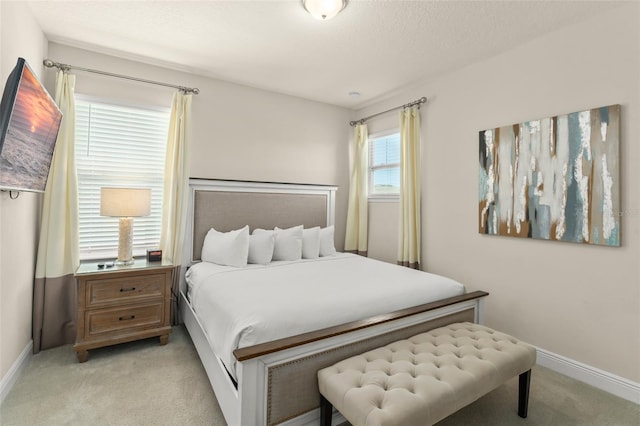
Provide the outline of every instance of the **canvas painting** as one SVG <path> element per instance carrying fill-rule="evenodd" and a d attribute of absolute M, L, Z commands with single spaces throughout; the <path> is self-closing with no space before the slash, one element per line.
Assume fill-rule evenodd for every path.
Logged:
<path fill-rule="evenodd" d="M 620 134 L 620 104 L 603 107 L 486 130 L 479 132 L 479 233 L 486 234 L 611 246 L 620 246 L 619 138 Z"/>

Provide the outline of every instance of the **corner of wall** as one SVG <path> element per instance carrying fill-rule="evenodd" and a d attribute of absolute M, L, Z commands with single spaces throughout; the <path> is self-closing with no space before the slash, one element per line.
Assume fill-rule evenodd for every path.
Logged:
<path fill-rule="evenodd" d="M 13 383 L 26 359 L 32 345 L 31 336 L 32 295 L 35 264 L 41 194 L 21 193 L 18 199 L 12 200 L 7 193 L 0 193 L 0 264 L 0 342 L 0 374 L 2 397 L 9 383 Z M 46 38 L 27 4 L 19 2 L 0 2 L 0 79 L 2 88 L 18 57 L 23 57 L 31 64 L 34 71 L 39 77 L 42 73 L 42 61 L 47 52 Z"/>

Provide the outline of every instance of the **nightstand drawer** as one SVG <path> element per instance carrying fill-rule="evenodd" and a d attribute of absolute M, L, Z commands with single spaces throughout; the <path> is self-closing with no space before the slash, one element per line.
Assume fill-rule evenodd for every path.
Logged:
<path fill-rule="evenodd" d="M 167 344 L 171 329 L 171 289 L 175 267 L 168 263 L 156 263 L 150 264 L 144 259 L 136 259 L 132 265 L 115 265 L 107 269 L 95 262 L 87 262 L 80 265 L 75 274 L 77 282 L 78 295 L 76 340 L 74 347 L 79 363 L 87 361 L 90 350 L 106 346 L 153 337 L 159 337 L 160 345 Z"/>
<path fill-rule="evenodd" d="M 164 316 L 163 313 L 163 304 L 159 301 L 158 303 L 117 308 L 94 310 L 85 312 L 87 326 L 85 330 L 85 339 L 116 332 L 120 332 L 126 329 L 132 329 L 152 327 L 157 327 L 162 325 Z"/>
<path fill-rule="evenodd" d="M 92 280 L 87 280 L 86 299 L 86 306 L 90 307 L 97 304 L 101 304 L 122 301 L 126 300 L 128 302 L 143 298 L 154 297 L 162 297 L 164 293 L 166 274 L 162 273 L 148 275 L 130 276 L 125 279 L 119 278 Z"/>

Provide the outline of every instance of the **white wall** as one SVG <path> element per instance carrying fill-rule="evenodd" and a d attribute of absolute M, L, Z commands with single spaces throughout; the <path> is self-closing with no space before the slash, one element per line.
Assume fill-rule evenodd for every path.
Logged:
<path fill-rule="evenodd" d="M 5 377 L 8 371 L 31 340 L 32 303 L 33 283 L 39 223 L 41 194 L 22 192 L 16 200 L 10 200 L 8 192 L 0 192 L 0 380 Z M 4 87 L 4 83 L 20 56 L 25 58 L 38 76 L 42 75 L 42 61 L 46 54 L 46 41 L 41 30 L 25 4 L 14 2 L 0 2 L 0 82 L 0 87 Z"/>
<path fill-rule="evenodd" d="M 486 305 L 486 323 L 547 350 L 640 383 L 640 168 L 640 122 L 637 118 L 640 112 L 640 4 L 634 2 L 609 13 L 540 38 L 516 49 L 419 86 L 358 112 L 357 116 L 363 116 L 425 96 L 430 99 L 423 109 L 423 267 L 430 271 L 450 276 L 464 283 L 469 290 L 482 289 L 490 292 Z M 480 235 L 478 229 L 478 132 L 484 129 L 617 103 L 622 105 L 621 170 L 622 208 L 622 247 L 618 248 Z M 370 242 L 383 241 L 396 231 L 387 223 L 377 223 L 376 216 L 393 221 L 398 214 L 391 209 L 381 210 L 373 206 Z M 397 116 L 370 121 L 371 131 L 393 125 Z"/>

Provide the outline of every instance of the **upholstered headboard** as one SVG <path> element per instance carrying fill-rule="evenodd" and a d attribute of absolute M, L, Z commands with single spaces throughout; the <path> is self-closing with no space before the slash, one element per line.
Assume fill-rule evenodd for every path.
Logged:
<path fill-rule="evenodd" d="M 189 220 L 185 242 L 186 251 L 183 266 L 199 261 L 203 242 L 207 233 L 212 227 L 219 231 L 225 232 L 249 225 L 251 231 L 257 228 L 272 229 L 276 226 L 286 228 L 302 224 L 307 228 L 317 226 L 325 227 L 334 224 L 336 186 L 232 181 L 190 179 Z"/>

